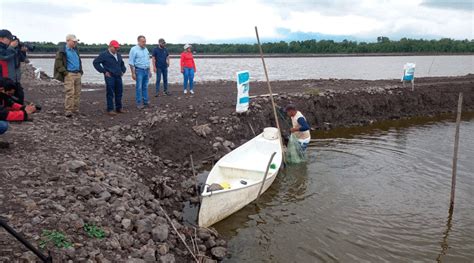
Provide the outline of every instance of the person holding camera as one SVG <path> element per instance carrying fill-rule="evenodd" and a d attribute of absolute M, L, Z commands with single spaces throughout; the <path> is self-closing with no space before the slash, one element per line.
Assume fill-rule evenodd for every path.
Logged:
<path fill-rule="evenodd" d="M 29 115 L 37 111 L 35 105 L 31 104 L 27 105 L 23 105 L 16 102 L 10 95 L 15 92 L 16 86 L 14 81 L 8 78 L 0 78 L 0 121 L 25 121 L 29 120 Z"/>
<path fill-rule="evenodd" d="M 81 58 L 77 49 L 77 44 L 78 40 L 75 35 L 69 33 L 66 37 L 66 44 L 60 47 L 56 55 L 54 66 L 54 78 L 64 83 L 65 93 L 65 117 L 72 117 L 73 113 L 79 113 L 79 109 L 81 90 L 82 83 L 81 82 L 81 78 L 83 74 Z"/>
<path fill-rule="evenodd" d="M 25 121 L 31 119 L 30 115 L 38 110 L 36 108 L 33 104 L 25 106 L 17 103 L 11 98 L 10 94 L 13 94 L 16 88 L 16 84 L 13 80 L 6 78 L 0 78 L 0 135 L 5 133 L 9 127 L 8 122 L 12 122 Z M 0 142 L 0 149 L 4 149 L 9 148 L 9 142 Z"/>
<path fill-rule="evenodd" d="M 27 56 L 27 51 L 34 48 L 29 45 L 22 43 L 17 36 L 13 35 L 13 41 L 17 41 L 18 45 L 16 47 L 17 52 L 15 58 L 15 83 L 17 87 L 14 95 L 19 103 L 22 104 L 24 103 L 24 97 L 25 97 L 23 88 L 21 84 L 21 63 L 27 62 L 28 61 Z"/>
<path fill-rule="evenodd" d="M 7 77 L 15 81 L 17 77 L 16 69 L 17 71 L 16 62 L 18 50 L 17 47 L 19 43 L 18 40 L 14 40 L 12 34 L 9 30 L 3 29 L 0 32 L 0 77 L 6 78 Z"/>
<path fill-rule="evenodd" d="M 118 51 L 120 47 L 119 43 L 115 40 L 112 40 L 109 44 L 108 50 L 101 53 L 98 57 L 93 60 L 93 65 L 96 70 L 104 75 L 106 86 L 107 112 L 110 116 L 114 116 L 118 113 L 123 113 L 122 106 L 123 85 L 122 78 L 123 74 L 127 71 L 123 60 L 121 55 Z M 115 108 L 114 105 L 114 98 L 115 100 Z"/>

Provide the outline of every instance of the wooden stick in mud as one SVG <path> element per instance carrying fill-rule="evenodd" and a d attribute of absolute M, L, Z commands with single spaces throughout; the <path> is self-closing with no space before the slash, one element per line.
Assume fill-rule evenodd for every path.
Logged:
<path fill-rule="evenodd" d="M 455 193 L 456 179 L 457 165 L 457 161 L 459 142 L 459 133 L 460 129 L 461 113 L 462 109 L 463 93 L 459 93 L 458 106 L 457 112 L 456 127 L 455 136 L 454 149 L 453 160 L 452 175 L 451 190 L 450 203 L 449 214 L 453 214 L 454 205 Z"/>
<path fill-rule="evenodd" d="M 180 239 L 185 246 L 188 251 L 189 251 L 193 258 L 197 263 L 199 263 L 199 261 L 182 236 L 181 233 L 179 233 L 177 229 L 173 223 L 171 219 L 166 212 L 160 205 L 159 208 L 163 213 L 168 221 L 171 225 L 173 229 Z"/>
<path fill-rule="evenodd" d="M 276 125 L 279 131 L 279 136 L 280 144 L 283 152 L 283 146 L 282 133 L 280 127 L 275 104 L 274 100 L 271 86 L 268 75 L 267 69 L 264 58 L 262 47 L 260 41 L 257 27 L 255 25 L 255 30 L 258 44 L 260 53 L 266 78 L 267 86 L 268 84 L 269 93 L 271 100 Z M 283 162 L 286 163 L 286 159 L 284 153 L 283 156 Z"/>

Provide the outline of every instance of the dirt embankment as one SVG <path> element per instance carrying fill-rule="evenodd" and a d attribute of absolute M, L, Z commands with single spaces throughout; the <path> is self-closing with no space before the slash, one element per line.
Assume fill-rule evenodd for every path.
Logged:
<path fill-rule="evenodd" d="M 36 245 L 45 239 L 42 230 L 56 230 L 64 233 L 73 246 L 67 249 L 55 247 L 50 241 L 47 245 L 56 261 L 95 262 L 192 262 L 192 256 L 181 242 L 174 226 L 196 255 L 208 262 L 226 257 L 226 243 L 214 230 L 195 227 L 183 223 L 182 209 L 185 202 L 199 203 L 189 160 L 192 155 L 198 169 L 253 137 L 252 129 L 258 133 L 265 127 L 274 124 L 269 98 L 264 96 L 251 99 L 250 111 L 245 114 L 235 114 L 235 82 L 209 82 L 196 84 L 196 96 L 182 95 L 180 84 L 171 86 L 172 96 L 153 97 L 153 88 L 150 88 L 151 106 L 141 111 L 134 107 L 133 86 L 126 86 L 124 94 L 124 103 L 128 113 L 111 118 L 105 114 L 105 94 L 103 85 L 84 84 L 84 88 L 93 90 L 82 92 L 82 114 L 73 118 L 63 117 L 63 91 L 60 83 L 48 79 L 34 80 L 31 68 L 27 67 L 23 82 L 28 100 L 43 104 L 43 112 L 35 114 L 32 122 L 11 125 L 9 132 L 0 138 L 13 144 L 11 149 L 0 151 L 0 215 Z M 273 82 L 278 105 L 295 104 L 304 113 L 313 127 L 327 129 L 341 126 L 364 125 L 380 120 L 439 114 L 456 111 L 458 92 L 464 92 L 464 111 L 474 111 L 474 75 L 462 77 L 418 79 L 415 91 L 403 87 L 395 80 L 364 81 L 356 80 L 309 80 Z M 0 230 L 0 261 L 10 262 L 21 259 L 34 260 L 34 256 L 4 232 Z M 103 239 L 90 238 L 84 230 L 84 224 L 93 224 L 106 231 Z M 266 83 L 251 83 L 251 95 L 266 95 Z"/>

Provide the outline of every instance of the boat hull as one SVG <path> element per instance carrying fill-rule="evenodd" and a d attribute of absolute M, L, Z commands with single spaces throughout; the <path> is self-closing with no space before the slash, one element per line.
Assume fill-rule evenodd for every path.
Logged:
<path fill-rule="evenodd" d="M 208 227 L 226 218 L 250 203 L 256 199 L 261 186 L 261 182 L 246 187 L 205 196 L 202 196 L 201 206 L 199 211 L 198 224 L 202 227 Z M 268 175 L 263 187 L 262 192 L 263 193 L 271 186 L 276 177 L 277 172 Z"/>

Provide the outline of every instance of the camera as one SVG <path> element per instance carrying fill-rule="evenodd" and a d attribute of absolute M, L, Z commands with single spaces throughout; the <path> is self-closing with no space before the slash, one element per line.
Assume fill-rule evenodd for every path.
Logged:
<path fill-rule="evenodd" d="M 35 50 L 36 46 L 30 43 L 25 42 L 25 43 L 20 41 L 20 40 L 17 36 L 13 35 L 12 37 L 12 41 L 18 41 L 18 49 L 20 49 L 21 50 L 24 46 L 29 52 L 33 52 Z"/>

